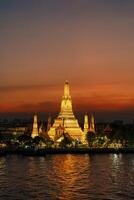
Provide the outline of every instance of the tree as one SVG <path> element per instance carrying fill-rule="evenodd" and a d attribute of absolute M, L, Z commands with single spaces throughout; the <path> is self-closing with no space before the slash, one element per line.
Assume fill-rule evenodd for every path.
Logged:
<path fill-rule="evenodd" d="M 36 143 L 34 144 L 39 145 L 40 141 L 41 141 L 41 137 L 39 136 L 37 136 L 33 138 L 33 143 Z"/>
<path fill-rule="evenodd" d="M 64 139 L 60 142 L 60 146 L 63 147 L 67 147 L 67 145 L 71 145 L 72 144 L 72 140 L 68 137 L 65 135 L 64 134 Z"/>
<path fill-rule="evenodd" d="M 21 144 L 30 143 L 31 143 L 32 139 L 32 137 L 26 134 L 22 134 L 24 135 L 20 135 L 18 138 L 18 139 Z"/>
<path fill-rule="evenodd" d="M 88 145 L 89 147 L 93 147 L 93 143 L 95 140 L 95 134 L 91 132 L 88 132 L 86 136 L 86 141 L 87 139 Z"/>

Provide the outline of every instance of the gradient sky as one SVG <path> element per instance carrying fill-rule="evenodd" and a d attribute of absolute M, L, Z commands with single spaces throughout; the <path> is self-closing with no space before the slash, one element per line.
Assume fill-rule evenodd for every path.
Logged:
<path fill-rule="evenodd" d="M 63 85 L 66 79 L 70 82 L 74 109 L 77 111 L 115 111 L 119 112 L 126 111 L 134 112 L 134 0 L 37 0 L 0 0 L 0 112 L 32 112 L 37 111 L 50 112 L 59 110 L 60 103 L 63 92 Z"/>

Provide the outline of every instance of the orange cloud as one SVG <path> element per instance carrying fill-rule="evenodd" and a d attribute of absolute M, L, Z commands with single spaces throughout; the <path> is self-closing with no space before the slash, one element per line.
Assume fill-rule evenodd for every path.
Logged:
<path fill-rule="evenodd" d="M 74 85 L 70 85 L 71 89 L 71 94 L 72 98 L 73 106 L 76 111 L 86 111 L 90 110 L 94 111 L 101 110 L 125 110 L 134 108 L 134 95 L 133 86 L 122 84 L 104 84 Z M 1 99 L 0 106 L 0 112 L 35 112 L 40 111 L 47 112 L 60 111 L 60 104 L 63 93 L 63 86 L 61 85 L 34 85 L 25 87 L 27 86 L 7 87 L 4 91 L 4 89 L 0 90 Z"/>

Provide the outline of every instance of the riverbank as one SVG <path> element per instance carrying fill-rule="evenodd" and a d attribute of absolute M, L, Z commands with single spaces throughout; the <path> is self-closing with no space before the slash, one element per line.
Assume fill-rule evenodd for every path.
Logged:
<path fill-rule="evenodd" d="M 0 149 L 0 156 L 10 155 L 11 154 L 15 154 L 27 156 L 45 156 L 47 154 L 101 154 L 112 153 L 116 154 L 123 153 L 130 153 L 134 154 L 134 148 L 120 148 L 116 149 L 112 148 L 53 148 L 35 149 L 29 149 L 19 148 L 15 149 L 9 148 L 5 148 L 7 149 Z"/>

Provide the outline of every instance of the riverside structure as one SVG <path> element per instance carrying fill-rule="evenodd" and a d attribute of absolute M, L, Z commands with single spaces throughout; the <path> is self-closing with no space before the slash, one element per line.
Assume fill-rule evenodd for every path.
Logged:
<path fill-rule="evenodd" d="M 63 131 L 68 134 L 73 139 L 80 140 L 78 141 L 84 142 L 85 138 L 85 134 L 84 133 L 80 127 L 77 119 L 75 118 L 72 107 L 72 101 L 70 93 L 69 85 L 68 81 L 66 81 L 64 87 L 64 94 L 62 98 L 61 104 L 61 108 L 60 112 L 58 116 L 55 120 L 53 125 L 48 132 L 48 134 L 54 141 L 57 134 L 58 136 L 58 133 L 60 137 L 60 133 L 61 131 L 61 136 Z"/>
<path fill-rule="evenodd" d="M 94 119 L 93 115 L 91 115 L 91 119 L 90 126 L 88 124 L 88 118 L 87 114 L 85 115 L 84 124 L 84 129 L 83 131 L 79 125 L 78 121 L 75 116 L 73 112 L 72 103 L 72 99 L 70 93 L 70 89 L 68 81 L 65 81 L 64 88 L 64 93 L 61 101 L 61 105 L 60 112 L 58 116 L 54 121 L 53 125 L 47 130 L 47 135 L 55 142 L 61 138 L 62 139 L 64 134 L 71 138 L 70 139 L 79 141 L 80 142 L 84 144 L 85 142 L 86 144 L 86 135 L 89 130 L 95 133 L 95 128 Z M 38 136 L 39 134 L 37 126 L 37 115 L 34 115 L 34 121 L 33 126 L 32 137 Z"/>

